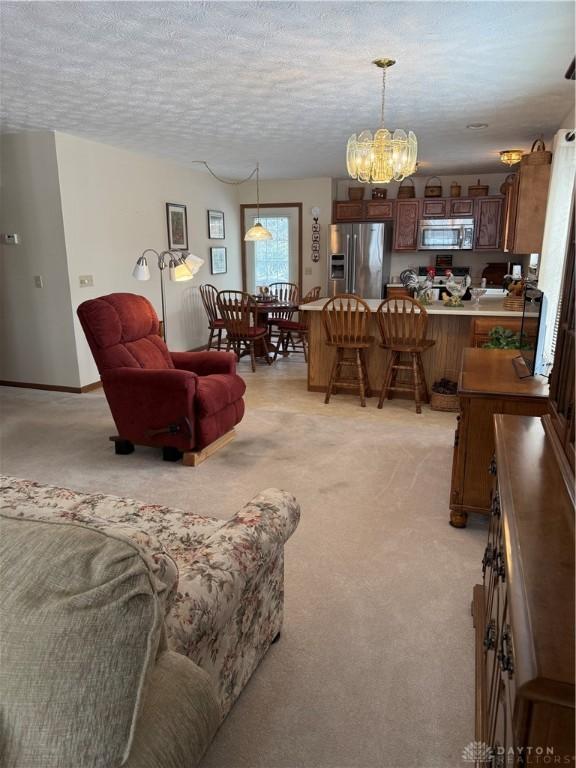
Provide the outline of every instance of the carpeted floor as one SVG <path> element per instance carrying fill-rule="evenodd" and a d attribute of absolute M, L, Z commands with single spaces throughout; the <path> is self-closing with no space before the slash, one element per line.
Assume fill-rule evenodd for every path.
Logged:
<path fill-rule="evenodd" d="M 74 395 L 2 387 L 2 470 L 9 474 L 84 490 L 126 495 L 228 519 L 244 501 L 265 487 L 278 486 L 294 492 L 302 505 L 302 521 L 286 550 L 286 611 L 281 641 L 273 646 L 221 728 L 201 768 L 462 768 L 461 751 L 474 737 L 474 656 L 470 604 L 473 585 L 478 582 L 486 532 L 484 520 L 472 520 L 465 531 L 449 527 L 447 508 L 455 415 L 429 411 L 417 417 L 410 402 L 389 401 L 380 412 L 373 398 L 363 410 L 353 395 L 338 395 L 325 407 L 322 395 L 307 392 L 305 365 L 286 358 L 270 369 L 259 365 L 254 375 L 244 361 L 239 368 L 248 383 L 247 413 L 234 442 L 197 469 L 162 462 L 156 450 L 140 448 L 130 456 L 116 457 L 107 438 L 115 430 L 102 392 Z"/>

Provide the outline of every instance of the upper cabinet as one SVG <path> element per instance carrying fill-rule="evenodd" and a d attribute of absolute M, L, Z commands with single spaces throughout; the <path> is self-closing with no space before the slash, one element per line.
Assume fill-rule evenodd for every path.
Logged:
<path fill-rule="evenodd" d="M 340 223 L 358 221 L 384 221 L 393 219 L 395 202 L 394 200 L 379 200 L 343 201 L 335 201 L 333 208 L 333 223 Z"/>
<path fill-rule="evenodd" d="M 502 210 L 503 197 L 480 197 L 475 200 L 476 207 L 475 214 L 475 244 L 474 246 L 476 250 L 498 250 L 501 246 L 501 232 Z"/>
<path fill-rule="evenodd" d="M 537 165 L 524 164 L 520 166 L 519 172 L 509 179 L 505 187 L 503 250 L 516 254 L 541 253 L 551 165 L 547 164 Z"/>
<path fill-rule="evenodd" d="M 396 214 L 394 232 L 394 250 L 406 250 L 413 251 L 417 249 L 418 233 L 418 225 L 420 217 L 421 203 L 421 199 L 406 199 L 404 200 L 396 200 Z"/>
<path fill-rule="evenodd" d="M 349 221 L 360 221 L 364 220 L 364 201 L 335 201 L 333 208 L 333 219 L 334 223 Z"/>
<path fill-rule="evenodd" d="M 439 198 L 441 199 L 426 199 L 422 200 L 422 219 L 431 218 L 447 218 L 448 203 L 447 199 Z"/>
<path fill-rule="evenodd" d="M 474 214 L 474 199 L 468 198 L 469 199 L 459 198 L 449 198 L 449 213 L 448 218 L 459 218 L 472 217 Z"/>

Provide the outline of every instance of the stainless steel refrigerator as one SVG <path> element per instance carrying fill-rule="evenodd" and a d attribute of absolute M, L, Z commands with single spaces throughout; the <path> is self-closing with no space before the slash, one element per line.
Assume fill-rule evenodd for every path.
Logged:
<path fill-rule="evenodd" d="M 332 296 L 338 293 L 354 293 L 363 298 L 372 299 L 384 299 L 386 286 L 390 279 L 392 240 L 392 223 L 365 223 L 331 225 L 329 264 L 328 269 L 328 295 Z"/>

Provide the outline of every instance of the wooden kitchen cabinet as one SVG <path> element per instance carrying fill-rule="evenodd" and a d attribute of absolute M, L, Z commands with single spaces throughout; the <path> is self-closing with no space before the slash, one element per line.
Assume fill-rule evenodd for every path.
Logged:
<path fill-rule="evenodd" d="M 551 168 L 551 164 L 541 165 L 535 165 L 523 164 L 515 176 L 507 181 L 505 191 L 503 250 L 510 253 L 518 254 L 541 253 Z"/>
<path fill-rule="evenodd" d="M 334 201 L 333 208 L 333 223 L 355 221 L 362 221 L 364 218 L 364 201 Z"/>
<path fill-rule="evenodd" d="M 474 213 L 474 199 L 453 198 L 449 198 L 449 205 L 448 218 L 462 218 L 473 217 Z"/>
<path fill-rule="evenodd" d="M 474 586 L 472 609 L 475 637 L 476 723 L 475 740 L 492 753 L 482 765 L 519 767 L 539 764 L 538 749 L 543 764 L 573 765 L 575 688 L 573 646 L 575 626 L 574 599 L 574 478 L 562 460 L 561 449 L 554 445 L 555 435 L 549 416 L 539 418 L 522 416 L 498 415 L 495 420 L 495 459 L 491 466 L 492 497 L 487 544 L 482 562 L 482 583 Z"/>
<path fill-rule="evenodd" d="M 520 355 L 517 350 L 498 350 L 466 348 L 463 353 L 458 392 L 460 400 L 460 413 L 455 435 L 450 500 L 450 524 L 459 528 L 466 526 L 469 513 L 489 514 L 491 501 L 491 480 L 487 471 L 494 452 L 494 435 L 493 420 L 494 414 L 512 414 L 534 416 L 545 414 L 548 408 L 548 384 L 546 379 L 538 376 L 519 379 L 512 360 Z"/>
<path fill-rule="evenodd" d="M 503 202 L 503 197 L 482 197 L 475 200 L 475 250 L 496 250 L 500 249 L 501 235 L 502 207 Z"/>
<path fill-rule="evenodd" d="M 424 199 L 422 202 L 422 213 L 421 218 L 425 219 L 428 218 L 447 218 L 448 203 L 448 199 Z"/>
<path fill-rule="evenodd" d="M 422 199 L 407 199 L 405 200 L 396 200 L 396 209 L 394 233 L 394 251 L 406 250 L 413 251 L 417 249 L 418 243 L 418 225 L 420 217 Z"/>
<path fill-rule="evenodd" d="M 366 220 L 374 220 L 381 221 L 392 220 L 394 216 L 394 200 L 371 200 L 369 201 L 365 201 L 365 216 Z"/>

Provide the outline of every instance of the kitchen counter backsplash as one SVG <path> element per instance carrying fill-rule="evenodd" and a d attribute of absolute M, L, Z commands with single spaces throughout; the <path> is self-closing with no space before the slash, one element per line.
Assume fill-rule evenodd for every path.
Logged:
<path fill-rule="evenodd" d="M 523 272 L 527 270 L 529 257 L 503 253 L 502 251 L 489 252 L 485 251 L 466 251 L 457 253 L 451 252 L 453 258 L 452 265 L 458 267 L 469 266 L 472 279 L 474 283 L 479 283 L 484 269 L 489 262 L 496 263 L 505 263 L 509 261 L 513 263 L 522 263 Z M 436 262 L 436 251 L 396 252 L 392 251 L 391 260 L 391 277 L 390 282 L 398 282 L 400 273 L 404 270 L 412 268 L 416 269 L 421 266 L 434 266 Z M 437 254 L 451 253 L 439 250 Z"/>

